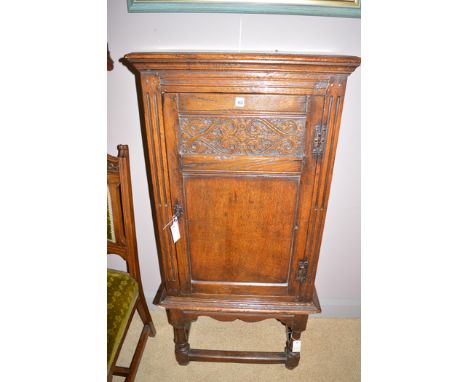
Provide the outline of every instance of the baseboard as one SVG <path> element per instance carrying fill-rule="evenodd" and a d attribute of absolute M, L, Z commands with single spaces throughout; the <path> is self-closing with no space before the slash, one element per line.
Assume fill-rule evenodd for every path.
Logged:
<path fill-rule="evenodd" d="M 361 300 L 345 299 L 320 299 L 320 304 L 322 309 L 322 313 L 315 315 L 311 315 L 311 317 L 318 318 L 361 318 Z"/>

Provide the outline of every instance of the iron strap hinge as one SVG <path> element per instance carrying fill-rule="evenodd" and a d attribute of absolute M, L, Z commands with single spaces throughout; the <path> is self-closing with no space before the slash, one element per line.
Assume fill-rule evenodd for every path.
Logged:
<path fill-rule="evenodd" d="M 308 260 L 300 260 L 298 264 L 297 275 L 296 273 L 296 278 L 300 283 L 304 283 L 305 282 L 307 278 L 307 274 L 308 270 L 309 262 Z"/>
<path fill-rule="evenodd" d="M 313 136 L 313 149 L 312 151 L 313 157 L 316 161 L 321 159 L 325 150 L 327 136 L 328 124 L 319 124 L 315 126 Z"/>

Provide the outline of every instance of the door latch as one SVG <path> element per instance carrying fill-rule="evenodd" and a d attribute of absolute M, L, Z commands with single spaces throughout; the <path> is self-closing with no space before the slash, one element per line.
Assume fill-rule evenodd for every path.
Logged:
<path fill-rule="evenodd" d="M 168 226 L 169 226 L 173 224 L 178 221 L 183 214 L 184 212 L 183 208 L 181 207 L 177 201 L 176 201 L 173 208 L 173 214 L 170 220 L 163 228 L 164 231 Z"/>
<path fill-rule="evenodd" d="M 181 207 L 177 201 L 176 201 L 173 208 L 173 216 L 177 218 L 178 219 L 182 216 L 184 212 L 182 206 Z"/>

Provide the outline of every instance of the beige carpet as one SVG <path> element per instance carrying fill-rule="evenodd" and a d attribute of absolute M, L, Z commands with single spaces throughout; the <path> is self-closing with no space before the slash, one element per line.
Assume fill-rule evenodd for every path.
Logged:
<path fill-rule="evenodd" d="M 165 312 L 160 308 L 151 312 L 157 331 L 156 338 L 149 337 L 135 381 L 141 382 L 152 381 L 215 382 L 253 381 L 257 382 L 276 381 L 346 382 L 360 381 L 360 319 L 341 319 L 309 318 L 307 330 L 302 334 L 301 360 L 298 367 L 293 370 L 286 369 L 284 365 L 276 364 L 269 365 L 193 362 L 186 366 L 179 366 L 175 360 L 172 327 L 168 324 Z M 275 320 L 266 320 L 256 323 L 245 323 L 238 320 L 231 322 L 221 322 L 205 317 L 201 317 L 191 325 L 190 347 L 225 350 L 283 351 L 286 338 L 284 326 Z M 131 353 L 135 347 L 142 325 L 136 313 L 120 356 L 118 364 L 122 366 L 128 366 L 131 358 Z M 124 379 L 116 376 L 113 381 L 121 381 Z"/>

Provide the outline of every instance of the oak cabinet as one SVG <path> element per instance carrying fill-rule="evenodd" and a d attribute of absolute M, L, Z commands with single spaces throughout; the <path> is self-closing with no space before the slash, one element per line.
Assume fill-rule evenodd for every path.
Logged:
<path fill-rule="evenodd" d="M 299 353 L 293 346 L 306 326 L 308 314 L 321 312 L 314 285 L 344 98 L 347 77 L 360 63 L 359 57 L 239 53 L 133 53 L 125 56 L 124 62 L 137 75 L 138 93 L 143 124 L 147 166 L 163 282 L 154 301 L 166 308 L 169 321 L 174 327 L 177 361 L 186 365 L 190 360 L 236 362 L 283 363 L 290 369 L 298 365 Z M 286 349 L 282 352 L 243 352 L 191 349 L 188 340 L 190 325 L 200 314 L 226 321 L 237 319 L 248 321 L 276 318 L 287 327 Z M 175 241 L 170 227 L 175 217 L 181 237 Z"/>

